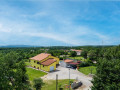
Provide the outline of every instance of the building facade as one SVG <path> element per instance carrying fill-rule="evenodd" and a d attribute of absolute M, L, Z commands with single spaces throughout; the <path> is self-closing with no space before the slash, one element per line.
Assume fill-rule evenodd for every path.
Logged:
<path fill-rule="evenodd" d="M 51 71 L 56 70 L 56 65 L 59 64 L 59 58 L 52 56 L 51 55 L 51 54 L 46 53 L 42 53 L 38 55 L 31 58 L 30 59 L 31 66 L 37 69 L 43 70 L 46 71 Z"/>
<path fill-rule="evenodd" d="M 82 50 L 79 50 L 71 49 L 71 51 L 74 51 L 78 54 L 76 55 L 81 55 Z"/>

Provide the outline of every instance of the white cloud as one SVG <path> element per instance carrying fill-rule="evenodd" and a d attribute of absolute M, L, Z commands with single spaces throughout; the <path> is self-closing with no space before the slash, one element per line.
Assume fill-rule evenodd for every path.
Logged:
<path fill-rule="evenodd" d="M 47 38 L 65 43 L 65 44 L 78 45 L 91 45 L 96 44 L 96 45 L 100 43 L 100 41 L 104 40 L 108 41 L 112 38 L 108 36 L 110 35 L 106 35 L 99 32 L 99 30 L 95 30 L 89 26 L 86 26 L 78 23 L 76 24 L 74 20 L 79 13 L 74 11 L 74 14 L 71 10 L 69 14 L 68 15 L 68 11 L 66 11 L 62 10 L 60 6 L 54 5 L 50 5 L 50 7 L 42 8 L 42 10 L 38 10 L 34 11 L 35 12 L 31 14 L 27 13 L 25 14 L 17 11 L 19 11 L 19 10 L 12 8 L 12 11 L 7 8 L 9 13 L 10 17 L 6 17 L 2 16 L 1 18 L 0 16 L 1 22 L 4 24 L 0 24 L 0 32 L 2 32 L 9 33 L 9 34 L 11 37 L 7 39 L 14 38 L 15 38 L 14 35 L 16 35 L 16 42 L 17 40 L 17 36 L 21 36 L 23 38 L 21 39 L 28 37 L 34 37 L 38 39 L 42 38 L 41 37 Z M 81 14 L 82 12 L 80 9 L 81 16 L 76 18 L 86 19 L 87 20 L 92 16 L 89 14 L 87 14 L 89 10 L 87 9 L 83 10 L 83 14 Z M 26 42 L 26 41 L 23 40 L 22 44 Z M 85 16 L 89 15 L 89 17 L 88 18 Z M 23 16 L 22 18 L 18 16 Z M 94 18 L 94 14 L 92 17 Z M 38 19 L 40 20 L 36 20 L 36 18 Z M 7 34 L 6 37 L 8 37 Z M 2 12 L 5 13 L 7 12 Z M 95 15 L 97 16 L 96 13 Z M 35 41 L 30 41 L 33 42 Z M 47 4 L 49 4 L 48 2 Z M 24 13 L 24 10 L 23 11 Z M 23 18 L 24 17 L 26 18 Z M 45 20 L 47 21 L 44 21 Z M 7 43 L 7 40 L 6 41 Z"/>
<path fill-rule="evenodd" d="M 33 33 L 27 32 L 25 32 L 21 34 L 26 35 L 34 37 L 42 37 L 51 39 L 63 42 L 67 44 L 78 45 L 80 44 L 75 40 L 72 40 L 72 38 L 68 38 L 69 36 L 67 38 L 66 34 L 65 37 L 63 33 L 63 35 L 52 33 L 40 32 L 42 33 L 35 33 L 31 32 Z"/>
<path fill-rule="evenodd" d="M 53 32 L 56 30 L 52 30 L 54 31 L 48 33 L 46 30 L 48 28 L 42 28 L 42 31 L 37 32 L 32 30 L 32 33 L 31 31 L 27 32 L 25 31 L 21 32 L 22 35 L 34 37 L 39 37 L 37 38 L 42 37 L 47 38 L 58 41 L 63 42 L 67 44 L 74 45 L 87 45 L 92 44 L 90 45 L 97 44 L 97 45 L 101 43 L 99 42 L 103 40 L 107 40 L 110 38 L 97 32 L 90 29 L 91 28 L 80 26 L 72 26 L 72 25 L 69 27 L 64 28 L 69 31 L 66 31 L 68 32 L 64 31 L 60 33 L 59 34 L 59 30 L 58 32 Z M 97 39 L 98 41 L 93 40 L 92 41 L 93 37 Z M 60 28 L 63 29 L 63 28 L 64 27 Z M 86 39 L 89 38 L 88 40 Z M 84 38 L 85 37 L 87 38 Z"/>
<path fill-rule="evenodd" d="M 11 32 L 11 29 L 7 27 L 4 27 L 1 23 L 0 26 L 0 32 L 4 32 L 8 33 Z"/>
<path fill-rule="evenodd" d="M 55 28 L 50 27 L 36 28 L 38 29 L 34 28 L 32 28 L 34 27 L 30 24 L 27 25 L 23 23 L 22 24 L 18 24 L 16 23 L 14 27 L 14 23 L 9 24 L 8 22 L 9 26 L 10 27 L 4 28 L 2 24 L 0 24 L 0 32 L 5 32 L 10 34 L 12 38 L 12 34 L 13 36 L 16 35 L 26 38 L 24 37 L 32 37 L 39 38 L 41 37 L 46 38 L 50 38 L 48 39 L 59 41 L 69 45 L 88 45 L 93 44 L 93 43 L 96 44 L 99 44 L 99 42 L 98 42 L 100 39 L 102 41 L 104 39 L 108 39 L 108 37 L 97 32 L 93 30 L 86 26 L 79 26 L 71 24 L 69 25 L 71 26 L 65 26 L 65 27 L 61 25 L 61 28 L 58 29 L 61 31 L 56 31 Z M 96 40 L 96 43 L 92 39 L 94 37 L 98 39 L 99 39 L 97 42 Z M 48 32 L 49 30 L 50 28 L 50 32 Z M 86 39 L 89 38 L 88 40 Z M 84 38 L 85 37 L 87 38 Z M 24 41 L 23 42 L 24 44 Z"/>
<path fill-rule="evenodd" d="M 20 15 L 26 18 L 29 18 L 27 17 L 32 18 L 43 17 L 48 15 L 48 13 L 43 11 L 44 12 L 39 12 L 32 14 L 26 14 Z"/>

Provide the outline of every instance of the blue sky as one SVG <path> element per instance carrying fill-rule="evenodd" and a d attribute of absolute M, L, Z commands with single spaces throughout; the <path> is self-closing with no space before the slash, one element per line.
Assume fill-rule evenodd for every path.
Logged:
<path fill-rule="evenodd" d="M 38 45 L 42 46 L 69 45 L 77 46 L 80 45 L 101 45 L 103 40 L 103 45 L 116 45 L 120 44 L 120 3 L 119 1 L 103 0 L 105 1 L 96 0 L 98 1 L 90 0 L 92 1 L 88 0 L 83 1 L 79 0 L 49 0 L 51 1 L 45 0 L 0 0 L 0 45 Z"/>

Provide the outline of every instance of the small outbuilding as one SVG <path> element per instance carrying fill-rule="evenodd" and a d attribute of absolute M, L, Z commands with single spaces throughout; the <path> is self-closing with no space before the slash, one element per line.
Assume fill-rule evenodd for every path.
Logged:
<path fill-rule="evenodd" d="M 73 60 L 67 59 L 62 61 L 61 60 L 60 66 L 65 67 L 70 67 L 70 64 L 69 63 L 73 62 Z"/>
<path fill-rule="evenodd" d="M 73 60 L 69 59 L 65 59 L 67 60 L 64 60 L 60 62 L 60 66 L 68 68 L 71 68 L 76 69 L 77 68 L 77 64 L 78 65 L 82 62 L 80 61 Z"/>

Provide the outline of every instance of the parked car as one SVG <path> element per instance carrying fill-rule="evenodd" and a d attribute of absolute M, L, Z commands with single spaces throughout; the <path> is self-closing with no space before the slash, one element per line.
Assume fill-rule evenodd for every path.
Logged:
<path fill-rule="evenodd" d="M 74 89 L 75 89 L 81 86 L 82 84 L 82 82 L 74 82 L 71 84 L 71 88 Z"/>
<path fill-rule="evenodd" d="M 70 64 L 68 67 L 67 65 L 67 68 L 71 68 Z"/>

